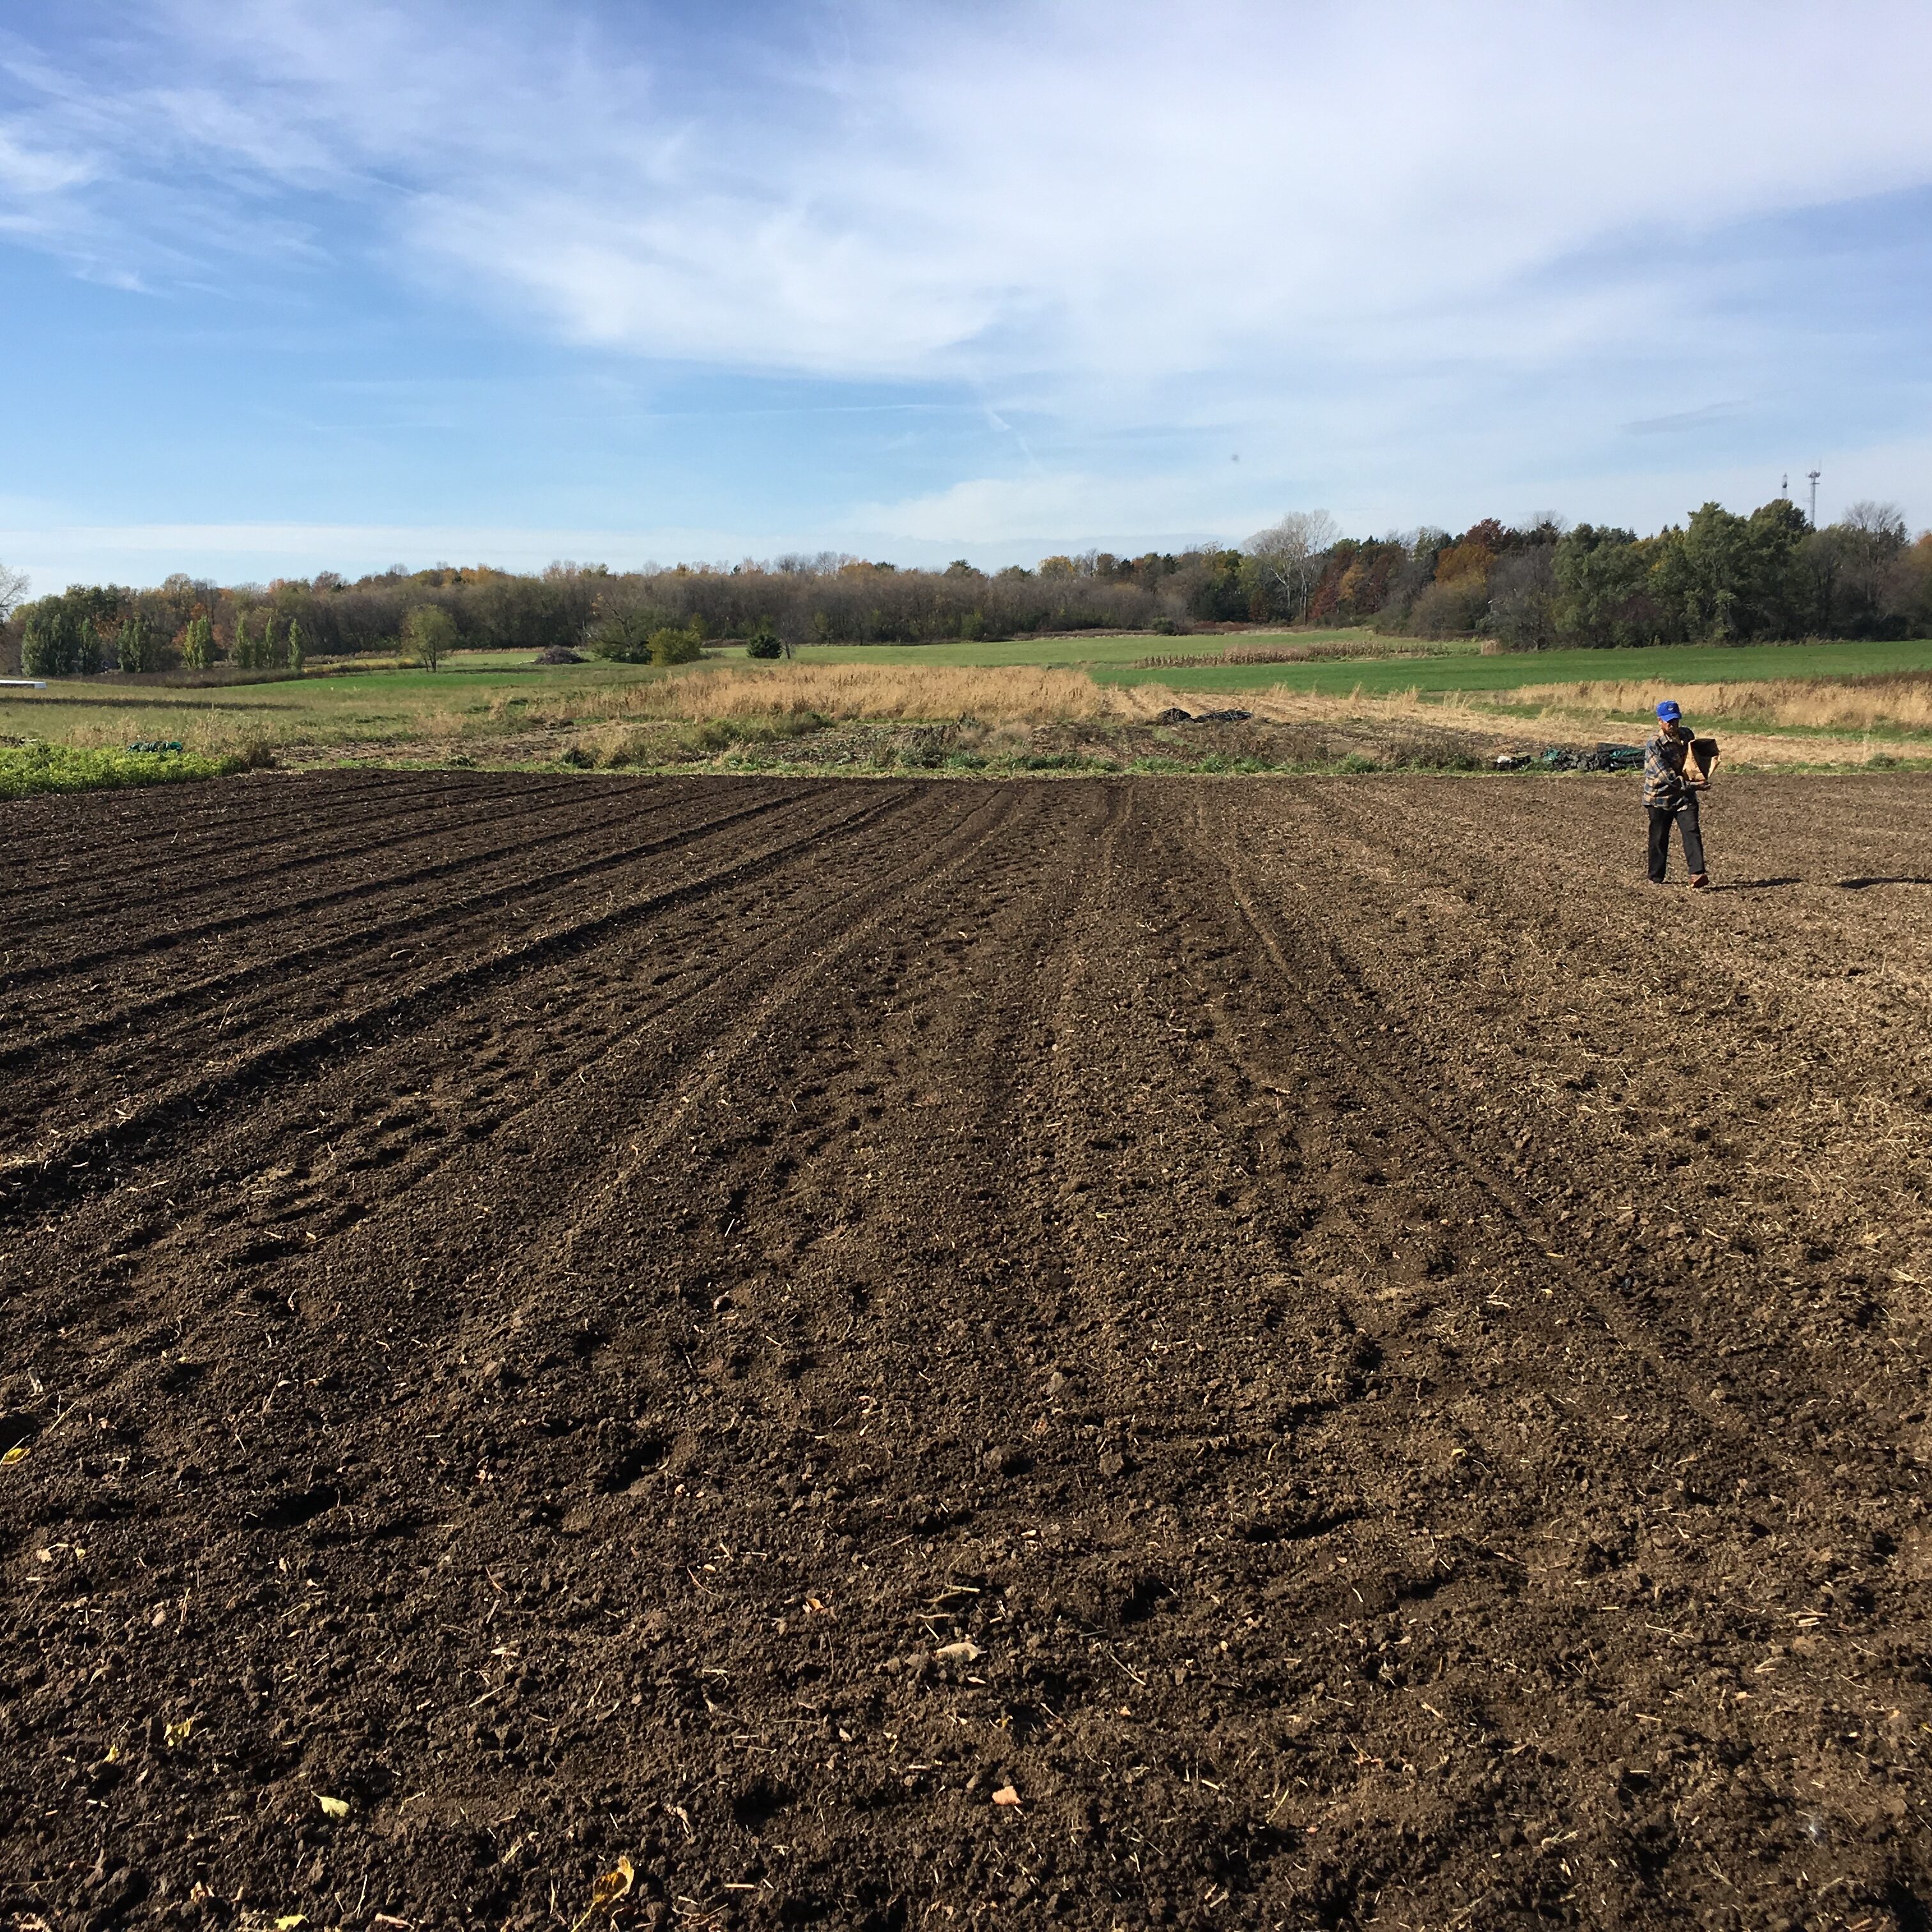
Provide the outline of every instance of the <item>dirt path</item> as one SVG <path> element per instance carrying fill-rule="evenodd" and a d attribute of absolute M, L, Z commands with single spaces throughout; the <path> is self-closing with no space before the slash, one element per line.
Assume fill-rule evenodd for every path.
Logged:
<path fill-rule="evenodd" d="M 621 1856 L 634 1873 L 617 1920 L 639 1924 L 1924 1927 L 1932 1907 L 1926 1474 L 1932 1086 L 1932 788 L 1905 779 L 1738 782 L 1708 814 L 1719 894 L 1645 890 L 1628 786 L 1582 781 L 810 784 L 352 774 L 0 807 L 0 1429 L 28 1452 L 0 1470 L 0 1924 L 569 1927 Z"/>

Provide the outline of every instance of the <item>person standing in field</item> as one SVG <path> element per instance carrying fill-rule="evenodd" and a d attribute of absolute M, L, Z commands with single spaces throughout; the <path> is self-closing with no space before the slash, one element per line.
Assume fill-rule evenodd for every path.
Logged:
<path fill-rule="evenodd" d="M 1706 890 L 1709 886 L 1700 824 L 1697 792 L 1702 784 L 1694 765 L 1685 773 L 1692 736 L 1684 725 L 1680 707 L 1675 700 L 1664 700 L 1655 706 L 1660 728 L 1644 747 L 1643 797 L 1648 818 L 1648 881 L 1661 886 L 1666 878 L 1671 830 L 1674 823 L 1678 830 L 1693 888 Z"/>

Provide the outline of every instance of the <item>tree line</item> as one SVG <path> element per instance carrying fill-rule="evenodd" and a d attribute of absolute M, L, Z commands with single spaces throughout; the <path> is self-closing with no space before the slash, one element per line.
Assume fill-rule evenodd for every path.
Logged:
<path fill-rule="evenodd" d="M 1428 530 L 1378 542 L 1307 534 L 1320 515 L 1291 518 L 1250 542 L 1246 555 L 1300 562 L 1298 576 L 1278 566 L 1275 578 L 1298 620 L 1317 625 L 1371 622 L 1383 629 L 1437 638 L 1492 635 L 1510 649 L 1632 646 L 1696 641 L 1737 642 L 1825 637 L 1868 640 L 1932 634 L 1932 532 L 1911 541 L 1903 514 L 1892 505 L 1859 502 L 1838 522 L 1816 529 L 1790 500 L 1779 497 L 1744 515 L 1708 502 L 1678 524 L 1643 538 L 1626 529 L 1540 518 L 1520 528 L 1487 518 L 1458 535 Z"/>
<path fill-rule="evenodd" d="M 36 676 L 190 669 L 299 674 L 310 660 L 404 652 L 431 667 L 456 647 L 530 647 L 676 662 L 699 655 L 706 639 L 748 639 L 760 656 L 811 643 L 917 643 L 1106 629 L 1177 633 L 1216 622 L 1359 626 L 1435 638 L 1492 635 L 1513 650 L 1798 638 L 1898 638 L 1932 634 L 1932 532 L 1912 541 L 1896 508 L 1864 502 L 1822 529 L 1782 497 L 1743 516 L 1710 502 L 1654 535 L 1541 516 L 1520 527 L 1488 518 L 1459 534 L 1430 527 L 1377 538 L 1346 536 L 1323 512 L 1294 513 L 1240 545 L 1124 557 L 1096 550 L 985 573 L 961 560 L 939 571 L 911 570 L 833 553 L 757 562 L 615 572 L 602 565 L 560 562 L 538 574 L 454 566 L 230 586 L 177 574 L 154 590 L 80 585 L 29 602 L 17 573 L 0 572 L 19 608 L 0 598 L 5 661 Z"/>

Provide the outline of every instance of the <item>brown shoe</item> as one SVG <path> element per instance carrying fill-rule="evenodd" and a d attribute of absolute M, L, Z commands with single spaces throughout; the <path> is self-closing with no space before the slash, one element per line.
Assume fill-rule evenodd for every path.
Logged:
<path fill-rule="evenodd" d="M 1693 889 L 1700 890 L 1711 890 L 1711 882 L 1707 874 L 1701 873 L 1694 877 L 1690 882 Z"/>

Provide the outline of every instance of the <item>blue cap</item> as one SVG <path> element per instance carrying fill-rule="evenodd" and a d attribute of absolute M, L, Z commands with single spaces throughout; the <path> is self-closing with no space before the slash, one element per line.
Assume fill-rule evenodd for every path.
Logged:
<path fill-rule="evenodd" d="M 1656 715 L 1660 721 L 1677 721 L 1681 719 L 1682 713 L 1676 700 L 1666 699 L 1658 703 L 1656 706 Z"/>

